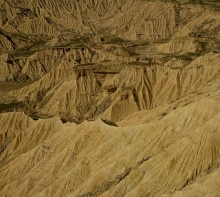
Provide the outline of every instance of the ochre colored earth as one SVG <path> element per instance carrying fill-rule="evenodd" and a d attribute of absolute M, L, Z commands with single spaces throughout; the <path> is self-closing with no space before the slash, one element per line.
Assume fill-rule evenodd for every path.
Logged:
<path fill-rule="evenodd" d="M 0 0 L 0 196 L 5 197 L 220 197 L 220 192 L 220 1 L 216 0 L 154 0 Z"/>

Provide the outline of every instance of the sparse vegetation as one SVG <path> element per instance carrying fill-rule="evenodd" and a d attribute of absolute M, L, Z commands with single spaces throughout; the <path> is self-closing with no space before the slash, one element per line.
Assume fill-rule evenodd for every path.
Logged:
<path fill-rule="evenodd" d="M 151 197 L 156 196 L 219 196 L 220 130 L 219 114 L 220 58 L 220 15 L 218 6 L 220 1 L 202 0 L 43 0 L 36 1 L 23 0 L 2 0 L 0 11 L 0 80 L 5 81 L 0 83 L 0 178 L 0 196 L 74 196 L 78 197 L 117 196 Z"/>
<path fill-rule="evenodd" d="M 17 102 L 11 102 L 13 103 L 4 104 L 0 104 L 0 113 L 8 112 L 12 111 L 16 110 L 15 111 L 22 107 L 23 105 L 21 103 Z"/>

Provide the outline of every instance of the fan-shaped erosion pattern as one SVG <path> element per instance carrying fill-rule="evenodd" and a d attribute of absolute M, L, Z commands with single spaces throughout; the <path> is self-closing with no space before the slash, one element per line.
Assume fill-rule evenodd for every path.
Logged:
<path fill-rule="evenodd" d="M 156 1 L 144 0 L 0 0 L 0 181 L 0 196 L 5 197 L 201 197 L 216 197 L 220 196 L 220 82 L 220 2 L 212 0 Z"/>

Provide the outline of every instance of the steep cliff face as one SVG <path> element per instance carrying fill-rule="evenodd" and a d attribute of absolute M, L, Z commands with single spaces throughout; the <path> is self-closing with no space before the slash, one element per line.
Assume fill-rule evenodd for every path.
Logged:
<path fill-rule="evenodd" d="M 155 64 L 145 65 L 142 63 L 127 65 L 119 73 L 96 72 L 95 66 L 79 66 L 75 67 L 70 63 L 63 63 L 53 69 L 39 80 L 32 84 L 23 88 L 10 92 L 4 96 L 9 97 L 11 101 L 15 101 L 23 103 L 26 107 L 26 113 L 32 116 L 47 117 L 59 116 L 65 120 L 81 122 L 81 121 L 101 117 L 110 121 L 116 122 L 121 120 L 131 113 L 143 110 L 150 110 L 167 103 L 169 104 L 175 101 L 191 94 L 198 94 L 213 81 L 219 78 L 220 74 L 220 68 L 219 66 L 220 58 L 219 54 L 209 53 L 190 62 L 182 67 L 178 67 L 172 61 L 163 66 Z M 181 63 L 179 66 L 183 66 Z"/>
<path fill-rule="evenodd" d="M 89 197 L 93 196 L 108 197 L 112 196 L 123 197 L 184 197 L 219 196 L 220 128 L 219 120 L 220 114 L 220 2 L 210 0 L 158 1 L 142 0 L 53 0 L 0 0 L 0 171 L 0 196 L 9 197 L 50 197 Z"/>

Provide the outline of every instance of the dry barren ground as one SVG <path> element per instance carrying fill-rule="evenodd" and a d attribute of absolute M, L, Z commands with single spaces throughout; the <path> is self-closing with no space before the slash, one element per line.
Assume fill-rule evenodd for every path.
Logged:
<path fill-rule="evenodd" d="M 208 0 L 157 1 L 142 0 L 0 0 L 0 196 L 5 197 L 178 197 L 220 197 L 220 191 L 220 48 L 220 1 Z"/>

